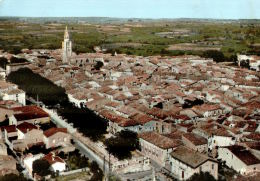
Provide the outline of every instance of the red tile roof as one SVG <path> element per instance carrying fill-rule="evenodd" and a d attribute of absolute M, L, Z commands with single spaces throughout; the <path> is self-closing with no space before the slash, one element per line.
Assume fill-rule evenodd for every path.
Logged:
<path fill-rule="evenodd" d="M 139 137 L 146 141 L 155 145 L 163 149 L 166 149 L 178 147 L 180 144 L 181 146 L 181 142 L 177 140 L 171 139 L 165 136 L 159 134 L 155 132 L 145 132 L 147 133 L 143 133 L 139 134 Z"/>
<path fill-rule="evenodd" d="M 254 140 L 260 141 L 260 133 L 251 133 L 251 134 L 244 136 L 249 139 Z"/>
<path fill-rule="evenodd" d="M 56 128 L 54 127 L 49 129 L 45 131 L 44 130 L 44 135 L 47 137 L 49 137 L 59 132 L 67 133 L 67 128 Z"/>
<path fill-rule="evenodd" d="M 50 153 L 46 155 L 42 158 L 48 161 L 50 165 L 51 165 L 58 162 L 63 163 L 65 163 L 65 161 L 59 157 L 57 156 L 54 155 L 56 154 Z"/>
<path fill-rule="evenodd" d="M 198 135 L 191 133 L 187 133 L 182 136 L 184 137 L 195 145 L 203 145 L 208 143 L 207 139 L 204 138 Z"/>
<path fill-rule="evenodd" d="M 40 118 L 49 117 L 48 113 L 47 113 L 39 107 L 35 106 L 25 106 L 21 107 L 16 107 L 11 109 L 15 111 L 14 117 L 15 117 L 17 121 L 21 121 L 25 120 L 36 119 Z"/>
<path fill-rule="evenodd" d="M 244 147 L 243 146 L 233 145 L 235 146 L 230 146 L 226 148 L 229 150 L 237 157 L 247 165 L 249 165 L 260 164 L 260 160 L 254 156 L 251 152 Z"/>
<path fill-rule="evenodd" d="M 34 129 L 39 129 L 34 125 L 33 124 L 26 122 L 24 122 L 20 124 L 16 127 L 18 129 L 25 134 L 26 133 Z"/>
<path fill-rule="evenodd" d="M 2 126 L 1 129 L 2 131 L 5 130 L 8 132 L 6 133 L 10 133 L 18 131 L 16 130 L 16 126 L 14 125 L 10 125 L 8 126 Z"/>

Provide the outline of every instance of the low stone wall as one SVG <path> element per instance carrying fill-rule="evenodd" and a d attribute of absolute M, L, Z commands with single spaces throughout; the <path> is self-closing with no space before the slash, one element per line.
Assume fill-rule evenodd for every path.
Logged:
<path fill-rule="evenodd" d="M 61 176 L 65 176 L 77 173 L 84 172 L 84 171 L 87 172 L 91 170 L 87 167 L 85 168 L 79 169 L 65 172 L 60 172 L 59 175 Z"/>

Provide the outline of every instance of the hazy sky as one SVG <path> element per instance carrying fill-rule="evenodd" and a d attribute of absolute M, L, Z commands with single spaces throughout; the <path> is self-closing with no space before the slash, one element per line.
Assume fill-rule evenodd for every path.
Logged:
<path fill-rule="evenodd" d="M 260 19 L 260 0 L 0 0 L 0 16 L 17 16 L 40 17 L 110 17 L 133 18 L 133 17 L 140 18 L 207 18 L 230 19 L 248 18 L 251 19 Z"/>

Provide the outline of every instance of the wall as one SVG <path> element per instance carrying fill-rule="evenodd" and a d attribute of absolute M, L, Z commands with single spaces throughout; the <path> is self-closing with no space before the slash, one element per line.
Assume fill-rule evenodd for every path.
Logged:
<path fill-rule="evenodd" d="M 199 153 L 206 152 L 208 151 L 207 144 L 199 145 L 194 145 L 193 143 L 183 136 L 182 135 L 182 140 L 185 146 L 187 146 L 187 147 L 192 149 L 196 151 L 197 151 L 201 152 Z"/>
<path fill-rule="evenodd" d="M 57 171 L 61 172 L 65 170 L 66 170 L 66 164 L 64 163 L 57 162 L 51 165 L 51 169 L 55 172 Z"/>
<path fill-rule="evenodd" d="M 177 160 L 172 157 L 170 157 L 170 161 L 172 166 L 171 171 L 175 177 L 176 177 L 180 180 L 185 180 L 189 179 L 192 175 L 196 173 L 200 173 L 200 171 L 204 172 L 208 172 L 213 176 L 214 176 L 217 181 L 218 177 L 218 165 L 216 162 L 208 161 L 204 163 L 198 167 L 197 168 L 193 168 L 184 163 L 181 162 Z M 182 177 L 182 173 L 184 170 L 184 178 Z M 213 165 L 215 166 L 212 166 Z"/>
<path fill-rule="evenodd" d="M 23 105 L 24 105 L 25 107 L 26 103 L 25 93 L 13 94 L 9 94 L 5 93 L 3 97 L 3 100 L 10 100 L 17 101 Z"/>
<path fill-rule="evenodd" d="M 165 166 L 166 158 L 167 160 L 169 153 L 173 150 L 171 149 L 167 149 L 169 150 L 163 149 L 162 149 L 144 140 L 140 138 L 141 151 L 143 154 L 144 155 L 148 156 L 149 158 L 153 160 L 159 164 L 164 167 Z"/>
<path fill-rule="evenodd" d="M 44 141 L 46 145 L 46 147 L 47 149 L 51 147 L 56 147 L 62 145 L 66 145 L 70 144 L 71 136 L 68 134 L 61 132 L 59 132 L 49 137 L 48 138 L 44 136 L 43 142 Z M 46 141 L 47 140 L 49 141 Z"/>
<path fill-rule="evenodd" d="M 232 140 L 232 137 L 229 137 L 219 136 L 214 135 L 208 139 L 208 147 L 211 151 L 214 147 L 218 146 L 221 147 L 234 145 L 235 144 L 235 140 Z"/>
<path fill-rule="evenodd" d="M 254 165 L 247 166 L 249 165 L 247 165 L 243 162 L 230 151 L 226 148 L 219 148 L 218 151 L 218 158 L 226 162 L 226 164 L 228 167 L 233 169 L 243 175 L 249 174 L 251 173 L 255 173 L 256 171 L 260 171 L 260 164 Z"/>
<path fill-rule="evenodd" d="M 50 118 L 48 117 L 41 118 L 28 120 L 18 121 L 16 120 L 14 116 L 10 116 L 12 117 L 9 117 L 9 124 L 12 125 L 18 125 L 24 122 L 27 122 L 33 124 L 39 124 L 39 123 L 43 124 L 48 123 L 50 122 Z"/>

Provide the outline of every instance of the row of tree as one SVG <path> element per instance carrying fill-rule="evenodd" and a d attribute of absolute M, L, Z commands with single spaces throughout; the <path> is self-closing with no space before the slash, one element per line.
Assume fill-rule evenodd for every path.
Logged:
<path fill-rule="evenodd" d="M 68 98 L 65 92 L 65 89 L 57 86 L 49 80 L 43 77 L 38 74 L 33 73 L 30 69 L 26 68 L 22 68 L 17 71 L 13 72 L 12 72 L 8 75 L 7 80 L 18 85 L 20 89 L 24 90 L 28 96 L 32 97 L 36 100 L 38 95 L 39 100 L 41 100 L 45 105 L 49 106 L 53 106 L 59 104 L 64 104 L 68 102 Z"/>
<path fill-rule="evenodd" d="M 208 50 L 204 52 L 203 52 L 202 56 L 206 58 L 212 58 L 215 62 L 219 63 L 220 62 L 232 62 L 237 63 L 237 57 L 236 55 L 232 55 L 229 57 L 225 56 L 223 53 L 223 52 L 215 50 Z"/>
<path fill-rule="evenodd" d="M 96 141 L 102 138 L 102 137 L 106 132 L 107 125 L 107 121 L 102 118 L 87 108 L 79 108 L 70 103 L 67 95 L 64 88 L 58 86 L 53 83 L 49 80 L 43 77 L 38 74 L 36 74 L 27 68 L 22 68 L 17 71 L 13 72 L 8 75 L 7 80 L 16 84 L 23 90 L 25 91 L 27 95 L 36 99 L 38 98 L 41 101 L 47 106 L 52 107 L 56 107 L 58 112 L 63 118 L 68 120 L 69 123 L 73 123 L 74 127 L 76 128 L 86 136 L 91 138 L 92 140 Z"/>
<path fill-rule="evenodd" d="M 110 138 L 105 141 L 106 148 L 108 151 L 110 153 L 116 157 L 121 160 L 124 159 L 131 158 L 131 152 L 137 150 L 135 149 L 140 149 L 139 139 L 138 138 L 137 134 L 131 131 L 126 130 L 122 130 L 121 132 L 116 133 L 116 135 L 115 136 Z"/>
<path fill-rule="evenodd" d="M 12 82 L 16 84 L 25 91 L 27 95 L 33 97 L 35 100 L 37 97 L 47 106 L 51 106 L 56 107 L 59 115 L 65 119 L 81 132 L 85 136 L 89 138 L 94 141 L 102 140 L 107 132 L 107 125 L 108 121 L 98 115 L 93 111 L 87 108 L 79 108 L 69 102 L 68 97 L 64 89 L 56 85 L 47 79 L 43 77 L 38 74 L 33 73 L 30 69 L 26 68 L 22 68 L 17 71 L 10 73 L 7 79 Z M 137 134 L 129 131 L 122 131 L 115 136 L 105 141 L 105 144 L 109 152 L 120 159 L 129 158 L 131 157 L 131 151 L 133 151 L 139 147 L 139 142 Z M 59 104 L 59 106 L 55 105 Z"/>

